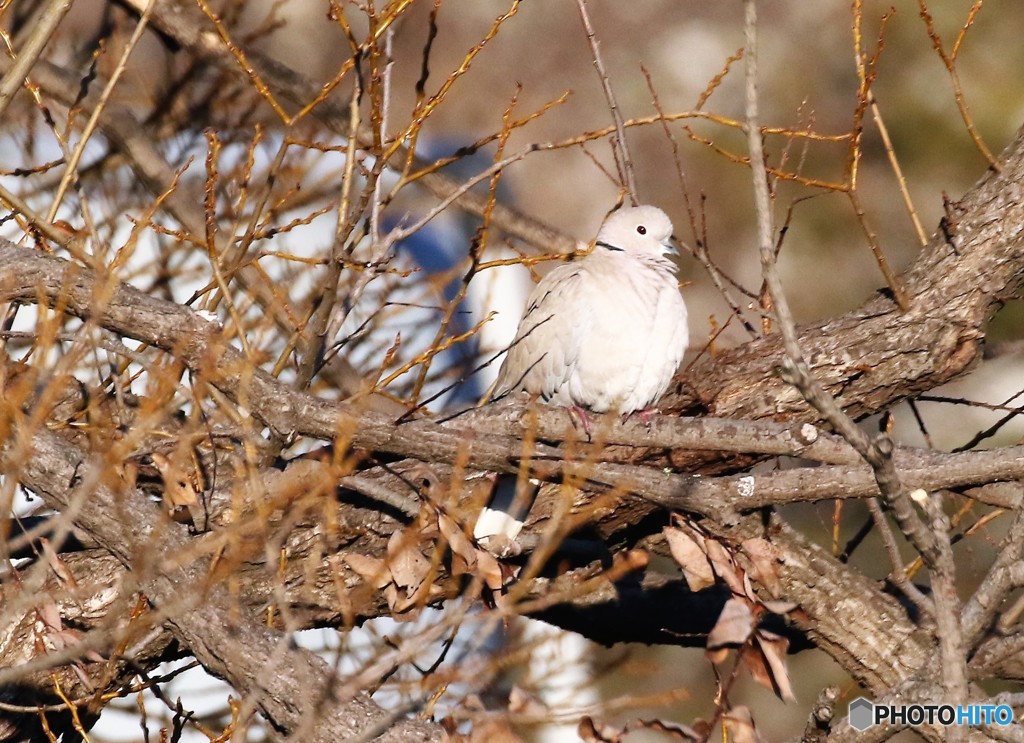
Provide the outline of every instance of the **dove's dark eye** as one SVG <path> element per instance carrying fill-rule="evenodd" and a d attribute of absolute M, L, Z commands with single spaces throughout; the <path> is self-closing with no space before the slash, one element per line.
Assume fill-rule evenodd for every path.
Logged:
<path fill-rule="evenodd" d="M 636 229 L 639 234 L 644 235 L 647 233 L 647 228 L 643 225 L 638 225 Z"/>

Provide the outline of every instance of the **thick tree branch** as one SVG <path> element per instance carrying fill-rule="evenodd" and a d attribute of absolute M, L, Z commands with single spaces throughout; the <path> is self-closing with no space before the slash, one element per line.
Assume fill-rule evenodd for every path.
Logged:
<path fill-rule="evenodd" d="M 1017 196 L 1019 183 L 1024 179 L 1024 133 L 1022 129 L 1003 153 L 1001 173 L 988 172 L 955 206 L 959 220 L 950 238 L 941 229 L 932 238 L 909 270 L 900 277 L 912 305 L 904 314 L 890 297 L 882 292 L 855 311 L 799 329 L 798 340 L 815 376 L 854 419 L 871 414 L 962 374 L 980 357 L 987 322 L 1003 303 L 1019 295 L 1024 277 L 1024 204 Z M 676 407 L 700 406 L 715 415 L 753 419 L 816 420 L 801 395 L 777 376 L 782 359 L 781 337 L 772 335 L 695 363 L 684 382 L 692 392 L 675 398 Z"/>
<path fill-rule="evenodd" d="M 489 434 L 485 430 L 508 431 L 533 422 L 517 408 L 498 407 L 472 412 L 441 425 L 426 418 L 399 424 L 387 416 L 297 391 L 250 364 L 243 354 L 224 341 L 220 324 L 179 305 L 146 294 L 116 281 L 101 281 L 92 271 L 35 251 L 0 241 L 0 300 L 30 302 L 45 300 L 113 331 L 176 355 L 200 380 L 212 384 L 248 410 L 263 423 L 282 435 L 301 434 L 369 450 L 442 463 L 464 462 L 475 469 L 516 474 L 523 454 L 520 434 Z M 780 503 L 869 496 L 873 489 L 865 468 L 854 464 L 717 478 L 672 474 L 646 466 L 567 460 L 564 449 L 538 443 L 529 454 L 534 469 L 548 480 L 564 476 L 581 477 L 593 483 L 635 492 L 653 503 L 715 517 Z M 800 437 L 769 423 L 763 432 L 755 424 L 723 421 L 685 421 L 668 419 L 654 424 L 650 444 L 673 444 L 677 450 L 712 447 L 715 435 L 702 441 L 702 432 L 713 432 L 724 446 L 801 453 L 820 451 L 824 460 L 854 460 L 851 453 L 829 437 L 802 447 Z M 897 456 L 910 486 L 929 489 L 961 487 L 995 481 L 1024 479 L 1024 447 L 950 455 L 909 449 Z M 562 411 L 543 411 L 541 435 L 568 433 L 569 419 Z M 618 440 L 637 441 L 637 425 L 616 423 L 611 430 L 625 430 Z M 784 434 L 768 444 L 774 433 Z M 508 416 L 520 422 L 510 426 Z"/>

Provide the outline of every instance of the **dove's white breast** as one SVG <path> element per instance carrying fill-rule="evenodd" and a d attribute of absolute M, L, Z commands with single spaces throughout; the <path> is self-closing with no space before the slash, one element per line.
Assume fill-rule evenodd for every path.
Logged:
<path fill-rule="evenodd" d="M 665 392 L 682 359 L 688 340 L 686 309 L 669 261 L 661 257 L 640 258 L 620 252 L 603 251 L 599 248 L 585 260 L 587 322 L 579 328 L 583 333 L 576 358 L 567 381 L 554 400 L 562 404 L 575 404 L 598 412 L 611 411 L 627 413 L 648 408 Z"/>
<path fill-rule="evenodd" d="M 532 294 L 515 343 L 510 350 L 499 379 L 498 394 L 519 389 L 556 404 L 575 405 L 597 412 L 629 413 L 650 407 L 666 390 L 683 356 L 688 340 L 686 308 L 669 260 L 657 255 L 639 255 L 598 247 L 582 260 L 556 268 L 539 283 Z"/>

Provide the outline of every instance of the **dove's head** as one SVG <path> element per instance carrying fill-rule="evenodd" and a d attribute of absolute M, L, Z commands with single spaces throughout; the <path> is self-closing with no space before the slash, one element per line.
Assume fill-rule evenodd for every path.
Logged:
<path fill-rule="evenodd" d="M 661 210 L 653 206 L 640 206 L 631 208 L 623 208 L 616 211 L 607 218 L 597 237 L 597 246 L 612 250 L 619 250 L 635 254 L 661 256 L 668 252 L 676 252 L 671 242 L 673 226 L 668 216 Z"/>

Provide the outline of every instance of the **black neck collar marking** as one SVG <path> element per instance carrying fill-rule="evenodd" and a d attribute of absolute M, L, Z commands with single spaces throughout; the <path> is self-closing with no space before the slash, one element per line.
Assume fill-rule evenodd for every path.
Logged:
<path fill-rule="evenodd" d="M 611 251 L 620 252 L 626 252 L 622 248 L 614 246 L 606 242 L 602 241 L 598 241 L 594 244 L 598 247 L 601 247 Z"/>

